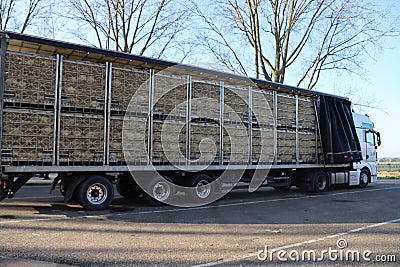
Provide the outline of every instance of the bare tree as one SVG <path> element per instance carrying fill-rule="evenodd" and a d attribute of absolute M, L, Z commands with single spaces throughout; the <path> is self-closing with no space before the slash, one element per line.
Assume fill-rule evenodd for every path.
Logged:
<path fill-rule="evenodd" d="M 257 78 L 262 76 L 267 80 L 283 83 L 288 70 L 297 64 L 303 70 L 298 79 L 297 86 L 303 85 L 310 89 L 314 88 L 318 81 L 322 72 L 330 70 L 342 70 L 352 72 L 359 68 L 361 56 L 366 53 L 379 47 L 381 39 L 395 33 L 392 27 L 385 29 L 380 23 L 383 19 L 383 13 L 373 9 L 374 5 L 361 0 L 222 0 L 218 3 L 219 9 L 219 14 L 212 18 L 198 7 L 199 14 L 208 27 L 207 35 L 212 36 L 205 42 L 207 47 L 225 46 L 225 51 L 231 51 L 229 56 L 220 54 L 215 49 L 216 56 L 221 62 L 231 68 L 236 66 L 243 74 L 247 53 L 242 54 L 241 50 L 251 51 L 254 71 Z M 240 38 L 241 44 L 236 46 L 238 34 Z M 226 29 L 228 24 L 230 30 Z"/>
<path fill-rule="evenodd" d="M 174 42 L 180 32 L 184 30 L 184 23 L 186 16 L 186 12 L 176 4 L 176 1 L 168 0 L 69 0 L 74 11 L 69 14 L 75 14 L 69 18 L 80 22 L 79 27 L 87 27 L 91 33 L 95 36 L 95 45 L 104 48 L 144 55 L 151 49 L 152 56 L 160 57 L 165 53 L 166 49 L 176 44 Z M 77 31 L 81 39 L 92 44 L 87 34 L 81 31 Z"/>
<path fill-rule="evenodd" d="M 6 0 L 0 0 L 0 20 L 1 30 L 8 30 L 17 31 L 23 34 L 31 24 L 32 25 L 33 21 L 39 17 L 43 16 L 44 6 L 44 0 L 30 0 L 26 1 Z"/>

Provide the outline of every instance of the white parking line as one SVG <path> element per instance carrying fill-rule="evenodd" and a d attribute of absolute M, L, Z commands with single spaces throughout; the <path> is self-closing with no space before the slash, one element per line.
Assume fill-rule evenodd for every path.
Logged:
<path fill-rule="evenodd" d="M 285 250 L 302 246 L 304 245 L 335 238 L 350 234 L 351 234 L 363 231 L 367 229 L 374 228 L 389 224 L 394 223 L 400 222 L 400 218 L 395 219 L 379 223 L 373 224 L 367 226 L 354 229 L 348 231 L 326 236 L 320 238 L 309 240 L 303 242 L 291 244 L 271 249 L 271 252 L 277 252 L 275 251 Z M 222 259 L 215 261 L 201 264 L 192 266 L 193 267 L 207 267 L 230 263 L 258 256 L 258 252 L 254 252 L 246 255 L 235 258 Z M 234 264 L 229 264 L 232 265 Z"/>
<path fill-rule="evenodd" d="M 123 212 L 119 213 L 98 214 L 77 216 L 66 217 L 29 219 L 27 220 L 23 220 L 1 221 L 0 224 L 14 224 L 19 223 L 41 221 L 64 220 L 80 219 L 85 218 L 103 217 L 120 216 L 132 215 L 155 214 L 172 212 L 189 211 L 217 208 L 230 207 L 241 206 L 274 202 L 285 201 L 320 198 L 334 196 L 354 194 L 365 193 L 377 191 L 400 189 L 400 186 L 397 187 L 384 188 L 370 189 L 366 189 L 354 191 L 350 191 L 327 194 L 312 195 L 297 197 L 293 197 L 273 199 L 234 203 L 220 204 L 204 206 L 189 208 L 176 208 L 156 210 L 144 211 Z"/>

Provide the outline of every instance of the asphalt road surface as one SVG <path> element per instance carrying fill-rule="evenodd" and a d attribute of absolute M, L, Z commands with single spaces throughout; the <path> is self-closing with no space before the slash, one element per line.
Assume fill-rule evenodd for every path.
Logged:
<path fill-rule="evenodd" d="M 360 265 L 391 266 L 400 265 L 400 180 L 380 180 L 377 184 L 369 185 L 366 189 L 352 188 L 336 188 L 320 194 L 302 192 L 294 188 L 288 191 L 282 191 L 266 188 L 250 194 L 243 190 L 237 190 L 212 205 L 194 208 L 148 207 L 140 200 L 130 201 L 118 196 L 108 210 L 99 212 L 84 211 L 79 205 L 66 205 L 58 192 L 48 195 L 49 185 L 27 185 L 11 200 L 4 200 L 0 205 L 0 266 L 6 266 L 2 264 L 1 257 L 38 260 L 53 263 L 88 266 L 256 266 L 298 264 L 305 266 L 317 265 Z"/>

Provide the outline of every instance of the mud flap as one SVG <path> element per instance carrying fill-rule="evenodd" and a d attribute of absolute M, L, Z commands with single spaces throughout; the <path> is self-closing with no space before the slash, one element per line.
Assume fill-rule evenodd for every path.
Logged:
<path fill-rule="evenodd" d="M 68 185 L 66 193 L 64 198 L 64 202 L 67 203 L 73 198 L 73 195 L 75 191 L 79 185 L 80 184 L 86 179 L 86 176 L 80 175 L 79 175 L 75 177 L 72 182 Z"/>
<path fill-rule="evenodd" d="M 0 188 L 0 201 L 1 201 L 7 197 L 8 196 L 8 192 L 6 191 L 4 190 L 6 189 Z"/>

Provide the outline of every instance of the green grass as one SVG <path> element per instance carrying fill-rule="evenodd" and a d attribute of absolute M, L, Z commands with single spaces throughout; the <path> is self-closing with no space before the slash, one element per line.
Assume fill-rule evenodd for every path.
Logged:
<path fill-rule="evenodd" d="M 388 172 L 384 171 L 382 172 L 378 172 L 378 178 L 387 178 L 385 179 L 390 178 L 395 179 L 400 178 L 400 172 Z"/>

